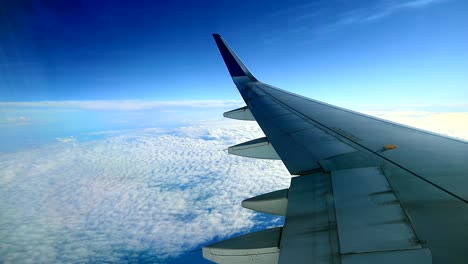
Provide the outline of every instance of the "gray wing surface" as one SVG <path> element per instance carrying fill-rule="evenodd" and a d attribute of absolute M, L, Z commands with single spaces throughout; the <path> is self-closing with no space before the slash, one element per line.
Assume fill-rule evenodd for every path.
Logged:
<path fill-rule="evenodd" d="M 203 251 L 205 257 L 219 263 L 435 263 L 468 263 L 468 247 L 466 243 L 468 236 L 468 143 L 373 117 L 314 100 L 262 83 L 255 78 L 219 35 L 213 35 L 232 78 L 247 106 L 225 113 L 226 117 L 256 121 L 267 137 L 234 146 L 228 150 L 232 154 L 256 158 L 280 158 L 293 177 L 290 188 L 245 200 L 242 206 L 258 211 L 286 216 L 284 226 L 246 235 L 205 247 Z"/>

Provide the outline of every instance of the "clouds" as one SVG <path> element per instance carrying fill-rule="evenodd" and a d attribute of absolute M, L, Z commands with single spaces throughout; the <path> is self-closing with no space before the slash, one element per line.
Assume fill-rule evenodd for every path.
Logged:
<path fill-rule="evenodd" d="M 425 111 L 368 111 L 365 113 L 385 119 L 403 124 L 414 127 L 457 138 L 459 139 L 468 140 L 468 112 L 441 112 L 441 113 Z"/>
<path fill-rule="evenodd" d="M 231 100 L 196 100 L 174 101 L 156 101 L 134 100 L 94 100 L 92 101 L 49 101 L 27 102 L 0 102 L 0 107 L 15 108 L 50 108 L 73 109 L 96 110 L 115 110 L 134 111 L 152 109 L 174 107 L 180 108 L 181 107 L 204 108 L 220 108 L 233 107 L 239 105 L 241 101 Z"/>
<path fill-rule="evenodd" d="M 409 1 L 377 1 L 373 4 L 364 7 L 353 9 L 341 16 L 336 23 L 336 25 L 345 25 L 350 24 L 371 22 L 376 20 L 381 19 L 403 10 L 414 9 L 421 8 L 440 3 L 447 0 L 411 0 Z"/>
<path fill-rule="evenodd" d="M 295 26 L 289 28 L 291 32 L 303 33 L 304 30 L 310 30 L 325 33 L 346 27 L 347 26 L 374 22 L 391 16 L 401 12 L 421 9 L 440 4 L 450 0 L 408 0 L 404 1 L 392 0 L 358 1 L 338 1 L 315 1 L 276 12 L 269 15 L 274 18 L 281 16 L 287 17 Z"/>
<path fill-rule="evenodd" d="M 262 222 L 257 214 L 240 206 L 241 200 L 260 194 L 288 187 L 291 178 L 280 161 L 263 161 L 227 155 L 225 149 L 231 145 L 262 136 L 262 132 L 254 122 L 211 121 L 173 129 L 152 128 L 101 132 L 106 137 L 86 142 L 77 141 L 72 144 L 53 143 L 32 149 L 0 154 L 0 235 L 2 242 L 0 249 L 0 259 L 5 262 L 165 262 L 213 240 L 218 240 L 254 229 L 277 225 L 280 218 L 268 218 Z M 372 112 L 377 116 L 453 136 L 468 139 L 467 128 L 468 113 L 436 113 L 417 111 L 395 112 Z"/>
<path fill-rule="evenodd" d="M 16 116 L 14 117 L 0 117 L 0 124 L 23 124 L 31 122 L 31 118 L 26 116 Z"/>
<path fill-rule="evenodd" d="M 288 186 L 290 177 L 280 161 L 261 161 L 227 155 L 224 150 L 230 145 L 262 135 L 255 123 L 222 122 L 223 126 L 199 125 L 164 131 L 160 129 L 148 129 L 128 131 L 103 139 L 84 143 L 47 145 L 37 149 L 1 155 L 0 196 L 0 236 L 3 240 L 0 250 L 0 259 L 9 262 L 92 262 L 161 261 L 196 248 L 218 236 L 229 236 L 239 232 L 244 232 L 258 224 L 254 212 L 241 208 L 240 203 L 243 199 Z"/>
<path fill-rule="evenodd" d="M 64 143 L 75 142 L 76 140 L 77 139 L 72 136 L 69 137 L 60 138 L 56 138 L 57 140 L 58 141 Z"/>

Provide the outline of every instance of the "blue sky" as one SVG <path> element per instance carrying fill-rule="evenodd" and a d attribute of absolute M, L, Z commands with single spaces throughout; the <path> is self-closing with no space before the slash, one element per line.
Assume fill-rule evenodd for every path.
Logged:
<path fill-rule="evenodd" d="M 468 2 L 461 0 L 271 1 L 112 1 L 58 1 L 17 0 L 0 2 L 0 169 L 0 202 L 0 234 L 6 234 L 8 245 L 0 251 L 0 257 L 14 261 L 25 248 L 30 251 L 29 258 L 45 262 L 82 260 L 97 261 L 151 260 L 155 257 L 171 256 L 171 263 L 205 263 L 198 249 L 204 244 L 281 223 L 241 208 L 239 204 L 242 199 L 289 186 L 289 176 L 281 163 L 232 157 L 223 152 L 228 146 L 262 136 L 260 129 L 253 124 L 220 121 L 223 112 L 243 105 L 213 40 L 211 34 L 220 32 L 257 78 L 267 83 L 316 99 L 451 136 L 468 139 Z"/>
<path fill-rule="evenodd" d="M 136 1 L 25 1 L 1 1 L 0 6 L 0 132 L 0 151 L 12 151 L 61 138 L 94 131 L 162 126 L 169 127 L 192 124 L 198 120 L 219 118 L 222 112 L 244 105 L 234 86 L 211 35 L 214 31 L 222 35 L 259 80 L 319 100 L 360 111 L 373 110 L 391 110 L 446 112 L 468 112 L 468 2 L 459 0 L 298 1 Z"/>
<path fill-rule="evenodd" d="M 339 104 L 375 104 L 376 100 L 383 104 L 404 103 L 461 103 L 467 98 L 468 85 L 468 2 L 458 0 L 424 0 L 390 1 L 238 1 L 141 1 L 134 2 L 98 1 L 5 1 L 1 4 L 0 31 L 1 44 L 0 55 L 0 101 L 124 100 L 128 99 L 159 100 L 240 99 L 232 85 L 211 36 L 214 31 L 222 34 L 256 76 L 265 82 L 328 102 Z"/>

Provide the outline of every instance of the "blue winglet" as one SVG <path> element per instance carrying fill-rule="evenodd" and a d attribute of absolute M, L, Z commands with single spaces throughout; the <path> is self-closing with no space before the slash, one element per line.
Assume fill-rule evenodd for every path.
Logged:
<path fill-rule="evenodd" d="M 232 78 L 233 77 L 246 76 L 251 78 L 252 80 L 256 81 L 256 78 L 251 74 L 247 68 L 232 50 L 225 42 L 222 37 L 218 34 L 213 34 L 214 39 L 222 56 Z"/>

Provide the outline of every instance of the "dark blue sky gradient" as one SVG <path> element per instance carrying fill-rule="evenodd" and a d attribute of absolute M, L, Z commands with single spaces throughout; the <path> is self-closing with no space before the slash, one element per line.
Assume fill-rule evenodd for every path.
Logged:
<path fill-rule="evenodd" d="M 417 98 L 430 102 L 452 102 L 467 96 L 468 70 L 468 5 L 466 1 L 446 0 L 370 1 L 120 1 L 4 1 L 0 5 L 0 84 L 1 88 L 0 101 L 148 99 L 152 100 L 239 99 L 210 34 L 218 31 L 223 36 L 260 80 L 316 98 L 338 104 L 357 99 L 368 103 L 384 97 L 389 104 L 402 98 Z"/>
<path fill-rule="evenodd" d="M 398 108 L 404 105 L 428 105 L 424 110 L 437 112 L 441 109 L 468 109 L 468 0 L 368 0 L 360 1 L 338 0 L 249 1 L 245 0 L 185 1 L 168 0 L 136 1 L 97 0 L 0 0 L 0 126 L 0 152 L 15 152 L 49 144 L 71 137 L 79 142 L 92 141 L 104 136 L 93 132 L 162 127 L 167 128 L 197 124 L 198 120 L 209 120 L 234 107 L 230 103 L 207 107 L 179 101 L 214 100 L 241 100 L 212 37 L 212 33 L 220 33 L 259 80 L 310 97 L 341 106 L 358 110 L 367 105 L 372 106 Z M 160 261 L 174 263 L 208 263 L 201 257 L 200 246 L 193 252 L 183 252 L 180 256 Z M 159 260 L 155 252 L 137 252 L 141 263 Z M 173 101 L 167 106 L 144 107 L 145 101 Z M 128 108 L 115 107 L 132 98 Z M 269 223 L 268 216 L 258 215 L 257 220 Z M 220 234 L 208 243 L 224 239 L 224 234 Z M 33 102 L 40 103 L 10 104 L 4 102 Z M 257 225 L 254 230 L 264 229 L 267 225 Z M 136 252 L 125 252 L 124 256 L 134 256 Z M 48 103 L 40 101 L 74 101 Z"/>

